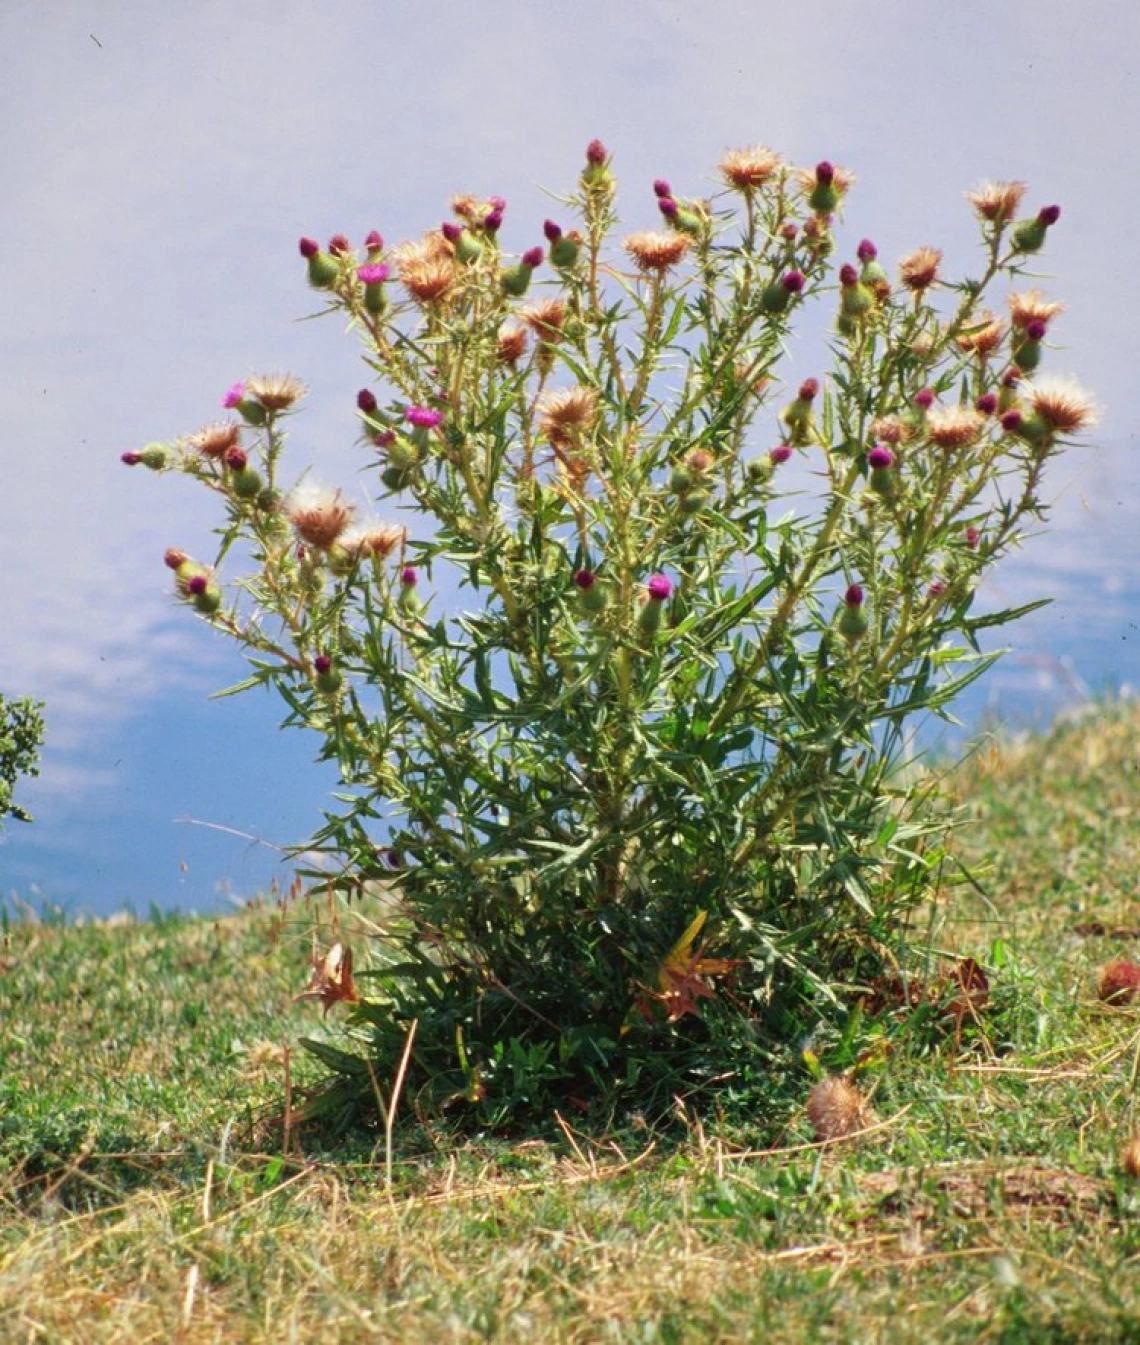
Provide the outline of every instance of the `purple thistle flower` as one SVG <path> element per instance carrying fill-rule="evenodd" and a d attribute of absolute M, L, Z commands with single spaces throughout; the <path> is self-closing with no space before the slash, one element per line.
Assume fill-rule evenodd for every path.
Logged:
<path fill-rule="evenodd" d="M 878 255 L 877 249 L 874 243 L 868 239 L 863 239 L 859 244 L 857 250 L 857 256 L 860 261 L 865 263 L 876 259 Z"/>
<path fill-rule="evenodd" d="M 968 526 L 965 531 L 965 541 L 968 548 L 972 550 L 977 550 L 981 535 L 979 529 L 973 526 Z"/>
<path fill-rule="evenodd" d="M 308 237 L 303 237 L 299 240 L 298 247 L 301 256 L 307 259 L 311 258 L 319 253 L 320 249 L 319 244 L 316 240 Z"/>
<path fill-rule="evenodd" d="M 809 402 L 815 398 L 819 391 L 819 381 L 813 378 L 810 378 L 803 381 L 800 386 L 798 392 L 798 400 Z"/>
<path fill-rule="evenodd" d="M 445 221 L 441 226 L 441 231 L 444 237 L 449 243 L 454 244 L 458 242 L 461 237 L 463 232 L 463 227 L 452 221 Z"/>
<path fill-rule="evenodd" d="M 975 408 L 981 413 L 985 415 L 993 414 L 997 407 L 998 401 L 996 394 L 991 392 L 985 393 L 978 397 L 975 403 Z"/>
<path fill-rule="evenodd" d="M 497 232 L 501 227 L 503 220 L 502 212 L 497 210 L 492 210 L 483 218 L 483 227 L 485 231 L 492 234 Z"/>
<path fill-rule="evenodd" d="M 649 599 L 656 602 L 662 602 L 668 599 L 672 592 L 672 582 L 666 575 L 659 573 L 650 577 L 647 584 L 647 591 Z"/>
<path fill-rule="evenodd" d="M 1027 337 L 1033 341 L 1039 341 L 1043 340 L 1047 332 L 1047 326 L 1046 322 L 1040 319 L 1033 319 L 1027 325 L 1025 329 Z"/>
<path fill-rule="evenodd" d="M 659 198 L 671 198 L 673 194 L 669 183 L 663 179 L 656 179 L 653 184 L 653 190 L 655 195 Z"/>
<path fill-rule="evenodd" d="M 357 275 L 361 282 L 367 285 L 372 285 L 384 283 L 390 278 L 390 269 L 385 263 L 371 263 L 360 266 L 357 270 Z"/>
<path fill-rule="evenodd" d="M 364 247 L 369 251 L 382 251 L 384 244 L 384 239 L 377 230 L 373 229 L 367 236 L 364 241 Z"/>
<path fill-rule="evenodd" d="M 589 569 L 583 568 L 576 571 L 573 576 L 573 582 L 579 589 L 584 591 L 593 587 L 597 580 L 596 573 Z"/>
<path fill-rule="evenodd" d="M 933 404 L 935 399 L 934 392 L 928 387 L 919 391 L 914 398 L 914 405 L 923 410 L 928 410 Z"/>
<path fill-rule="evenodd" d="M 801 271 L 793 269 L 785 273 L 780 282 L 784 289 L 793 294 L 801 293 L 807 280 Z"/>
<path fill-rule="evenodd" d="M 1061 214 L 1061 207 L 1058 205 L 1051 205 L 1042 208 L 1038 213 L 1037 218 L 1038 223 L 1046 227 L 1050 227 L 1056 223 L 1059 219 Z"/>
<path fill-rule="evenodd" d="M 1006 432 L 1013 433 L 1017 432 L 1020 428 L 1023 422 L 1023 416 L 1020 410 L 1012 409 L 1003 414 L 1000 421 L 1002 427 Z"/>
<path fill-rule="evenodd" d="M 490 198 L 488 202 L 492 209 L 502 215 L 505 211 L 507 207 L 507 201 L 501 195 L 495 195 Z"/>
<path fill-rule="evenodd" d="M 844 603 L 851 608 L 858 608 L 864 603 L 864 592 L 861 586 L 857 583 L 853 583 L 847 587 L 844 597 Z"/>
<path fill-rule="evenodd" d="M 770 449 L 768 455 L 770 460 L 774 466 L 778 466 L 789 460 L 793 454 L 793 450 L 791 446 L 787 445 L 780 445 Z"/>
<path fill-rule="evenodd" d="M 594 139 L 588 145 L 586 151 L 586 159 L 589 164 L 598 167 L 603 166 L 608 158 L 608 152 L 603 142 L 599 139 Z"/>
<path fill-rule="evenodd" d="M 351 251 L 351 243 L 345 235 L 339 233 L 334 235 L 329 239 L 328 246 L 328 250 L 331 255 L 336 256 L 345 255 Z"/>
<path fill-rule="evenodd" d="M 852 264 L 848 263 L 842 266 L 839 273 L 840 284 L 846 288 L 856 285 L 859 280 L 858 272 Z"/>
<path fill-rule="evenodd" d="M 414 567 L 410 566 L 405 566 L 401 573 L 400 582 L 405 587 L 414 587 L 418 582 L 418 576 Z"/>
<path fill-rule="evenodd" d="M 894 466 L 895 458 L 889 447 L 882 445 L 876 445 L 869 450 L 867 457 L 868 464 L 872 469 L 879 470 L 889 469 Z"/>
<path fill-rule="evenodd" d="M 435 409 L 421 406 L 411 406 L 406 409 L 405 416 L 407 421 L 417 428 L 430 429 L 438 427 L 441 423 L 443 418 L 441 413 Z"/>
<path fill-rule="evenodd" d="M 534 269 L 543 264 L 544 256 L 544 250 L 540 247 L 536 246 L 523 253 L 520 259 L 521 264 L 529 269 Z"/>
<path fill-rule="evenodd" d="M 658 198 L 658 207 L 662 215 L 669 219 L 674 218 L 677 214 L 679 208 L 674 198 L 668 196 Z"/>
<path fill-rule="evenodd" d="M 380 449 L 384 449 L 391 446 L 395 441 L 397 436 L 393 430 L 388 429 L 376 434 L 373 439 L 374 444 Z"/>
<path fill-rule="evenodd" d="M 815 172 L 816 180 L 819 185 L 826 186 L 831 184 L 834 180 L 835 172 L 833 165 L 828 161 L 822 161 L 817 164 Z"/>
<path fill-rule="evenodd" d="M 137 465 L 141 460 L 141 454 L 136 451 L 127 451 L 121 454 L 121 462 L 126 465 L 131 466 Z"/>
<path fill-rule="evenodd" d="M 332 668 L 332 660 L 330 656 L 323 654 L 314 657 L 314 669 L 318 674 L 323 676 L 330 672 Z"/>
<path fill-rule="evenodd" d="M 544 221 L 543 229 L 544 235 L 548 241 L 552 243 L 557 241 L 562 237 L 563 231 L 559 225 L 552 220 L 548 219 Z"/>
<path fill-rule="evenodd" d="M 945 585 L 943 581 L 936 579 L 929 585 L 928 593 L 931 598 L 940 598 L 945 592 Z"/>
<path fill-rule="evenodd" d="M 239 381 L 233 384 L 227 391 L 221 403 L 222 407 L 226 409 L 231 409 L 238 406 L 244 399 L 245 393 L 245 387 L 244 383 Z"/>
<path fill-rule="evenodd" d="M 360 390 L 357 395 L 356 402 L 358 409 L 366 414 L 370 414 L 376 411 L 378 405 L 376 397 L 369 389 L 365 388 Z"/>
<path fill-rule="evenodd" d="M 208 583 L 207 577 L 202 574 L 195 574 L 189 578 L 186 584 L 187 592 L 193 595 L 198 595 L 204 593 L 207 587 Z"/>

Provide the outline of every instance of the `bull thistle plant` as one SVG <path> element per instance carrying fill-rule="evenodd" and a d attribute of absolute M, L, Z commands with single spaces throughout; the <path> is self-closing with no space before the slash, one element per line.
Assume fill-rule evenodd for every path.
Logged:
<path fill-rule="evenodd" d="M 482 1123 L 553 1105 L 642 1104 L 755 1079 L 815 1021 L 846 1011 L 862 989 L 907 954 L 909 917 L 946 883 L 946 827 L 927 786 L 900 772 L 914 716 L 939 713 L 991 663 L 977 636 L 1031 609 L 974 614 L 979 579 L 1040 517 L 1045 464 L 1094 419 L 1090 400 L 1071 382 L 1037 374 L 1059 305 L 1030 288 L 991 298 L 998 285 L 1018 284 L 1061 212 L 1022 213 L 1023 183 L 990 183 L 969 194 L 982 234 L 980 278 L 947 279 L 938 249 L 920 247 L 891 275 L 867 239 L 845 261 L 833 230 L 854 178 L 829 162 L 799 172 L 762 146 L 727 154 L 713 199 L 688 198 L 654 182 L 660 229 L 619 235 L 611 157 L 594 141 L 574 193 L 520 257 L 503 251 L 504 200 L 457 197 L 443 226 L 390 250 L 374 232 L 357 252 L 344 237 L 300 243 L 309 283 L 360 335 L 369 376 L 357 399 L 364 460 L 384 516 L 361 518 L 345 493 L 284 473 L 285 430 L 306 389 L 291 375 L 248 378 L 224 398 L 231 417 L 174 444 L 152 444 L 124 460 L 187 473 L 219 496 L 226 518 L 214 564 L 168 551 L 177 597 L 244 650 L 253 674 L 236 689 L 271 684 L 288 705 L 287 722 L 317 730 L 343 784 L 308 852 L 324 857 L 318 882 L 343 894 L 380 893 L 374 940 L 317 957 L 310 994 L 343 1015 L 340 1039 L 309 1042 L 339 1077 L 325 1097 L 339 1103 L 391 1076 L 415 1024 L 408 1082 L 420 1108 L 471 1107 Z M 785 390 L 778 375 L 793 327 L 812 303 L 831 316 L 830 368 Z M 235 543 L 253 569 L 225 587 L 218 568 Z"/>

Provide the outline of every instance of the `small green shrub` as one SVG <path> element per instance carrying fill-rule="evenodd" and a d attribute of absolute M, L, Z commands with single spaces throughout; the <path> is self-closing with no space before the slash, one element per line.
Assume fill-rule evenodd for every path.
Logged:
<path fill-rule="evenodd" d="M 169 550 L 178 597 L 244 648 L 253 674 L 233 690 L 272 684 L 290 707 L 287 722 L 317 730 L 344 786 L 310 846 L 328 861 L 319 881 L 345 895 L 381 893 L 371 964 L 354 979 L 351 953 L 338 947 L 314 966 L 313 997 L 352 1006 L 343 1032 L 374 1064 L 324 1041 L 315 1048 L 344 1078 L 337 1099 L 391 1077 L 410 1023 L 418 1024 L 410 1080 L 423 1106 L 475 1106 L 482 1118 L 625 1097 L 640 1104 L 764 1075 L 768 1050 L 780 1051 L 905 954 L 908 915 L 938 885 L 947 849 L 928 787 L 899 774 L 912 719 L 945 708 L 996 656 L 979 650 L 978 635 L 1038 605 L 979 616 L 972 605 L 980 577 L 1039 516 L 1045 463 L 1093 419 L 1089 399 L 1067 381 L 1035 377 L 1056 305 L 1032 291 L 1010 293 L 1008 322 L 985 306 L 998 282 L 1018 278 L 1060 213 L 1055 206 L 1018 220 L 1023 184 L 991 183 L 971 194 L 983 241 L 978 279 L 946 279 L 936 249 L 912 252 L 893 282 L 867 239 L 836 269 L 835 219 L 853 179 L 827 162 L 800 173 L 760 147 L 727 155 L 713 200 L 683 198 L 655 183 L 663 229 L 612 241 L 617 222 L 611 158 L 595 141 L 575 193 L 562 203 L 579 227 L 545 222 L 546 243 L 510 260 L 500 249 L 505 202 L 456 198 L 450 222 L 410 244 L 300 241 L 311 284 L 362 338 L 370 382 L 357 396 L 365 469 L 409 525 L 358 519 L 343 494 L 304 480 L 284 490 L 285 427 L 305 389 L 290 375 L 250 378 L 225 397 L 233 418 L 173 444 L 151 444 L 125 461 L 188 473 L 220 496 L 227 517 L 214 566 Z M 777 373 L 794 323 L 812 303 L 834 313 L 829 372 L 780 395 Z M 226 593 L 215 567 L 240 541 L 253 565 Z"/>
<path fill-rule="evenodd" d="M 28 697 L 10 698 L 0 692 L 0 825 L 9 816 L 27 822 L 33 819 L 28 812 L 13 801 L 14 786 L 20 776 L 38 776 L 39 749 L 44 738 L 43 703 Z"/>

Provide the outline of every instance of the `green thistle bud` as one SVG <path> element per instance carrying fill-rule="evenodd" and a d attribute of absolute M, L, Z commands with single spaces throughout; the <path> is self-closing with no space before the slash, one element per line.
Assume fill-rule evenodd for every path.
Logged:
<path fill-rule="evenodd" d="M 315 683 L 319 691 L 325 694 L 333 694 L 340 690 L 343 684 L 343 675 L 328 655 L 318 655 L 314 660 Z"/>
<path fill-rule="evenodd" d="M 233 474 L 232 481 L 234 493 L 240 499 L 249 500 L 253 499 L 261 493 L 263 488 L 262 478 L 256 470 L 248 466 Z"/>
<path fill-rule="evenodd" d="M 679 511 L 684 515 L 692 516 L 704 510 L 710 504 L 712 497 L 709 491 L 702 489 L 697 489 L 681 496 L 678 502 Z"/>
<path fill-rule="evenodd" d="M 692 473 L 687 467 L 680 466 L 673 468 L 670 475 L 668 488 L 671 493 L 680 495 L 688 491 L 693 484 L 694 478 Z"/>
<path fill-rule="evenodd" d="M 263 427 L 266 423 L 268 418 L 268 412 L 262 404 L 253 400 L 243 399 L 234 404 L 234 407 L 248 425 L 257 428 Z"/>
<path fill-rule="evenodd" d="M 213 615 L 219 608 L 222 601 L 222 592 L 216 584 L 209 581 L 202 590 L 193 595 L 193 605 L 198 612 L 207 615 Z"/>
<path fill-rule="evenodd" d="M 1057 222 L 1061 212 L 1059 206 L 1054 205 L 1042 208 L 1035 218 L 1021 221 L 1014 226 L 1011 237 L 1013 247 L 1017 252 L 1028 253 L 1037 252 L 1044 245 L 1048 228 Z"/>
<path fill-rule="evenodd" d="M 483 254 L 484 248 L 482 243 L 467 229 L 463 229 L 456 238 L 453 245 L 455 258 L 462 264 L 474 264 Z"/>
<path fill-rule="evenodd" d="M 281 495 L 279 491 L 266 487 L 260 491 L 257 497 L 256 504 L 259 509 L 266 512 L 275 511 L 281 503 Z"/>
<path fill-rule="evenodd" d="M 381 481 L 387 489 L 394 492 L 401 491 L 411 483 L 414 474 L 411 469 L 394 466 L 388 466 L 381 473 Z"/>
<path fill-rule="evenodd" d="M 754 487 L 759 487 L 768 483 L 773 475 L 776 465 L 768 454 L 762 457 L 750 459 L 745 465 L 745 473 L 748 484 Z"/>
<path fill-rule="evenodd" d="M 818 382 L 814 379 L 808 379 L 801 384 L 797 397 L 781 412 L 781 418 L 788 430 L 788 442 L 794 446 L 803 446 L 809 442 L 813 426 L 813 401 L 819 390 Z"/>
<path fill-rule="evenodd" d="M 168 456 L 166 447 L 159 443 L 152 443 L 145 446 L 139 456 L 139 460 L 143 465 L 152 470 L 159 471 L 167 466 Z"/>
<path fill-rule="evenodd" d="M 1015 347 L 1013 353 L 1014 362 L 1023 373 L 1030 373 L 1037 369 L 1040 363 L 1042 354 L 1042 344 L 1039 340 L 1027 339 Z"/>
<path fill-rule="evenodd" d="M 784 312 L 789 305 L 791 298 L 791 293 L 782 283 L 776 282 L 765 287 L 761 294 L 761 308 L 765 313 L 776 314 Z"/>
<path fill-rule="evenodd" d="M 550 259 L 556 267 L 563 270 L 572 268 L 577 262 L 582 244 L 582 237 L 575 231 L 571 231 L 552 242 L 550 248 Z"/>
<path fill-rule="evenodd" d="M 415 444 L 408 439 L 401 437 L 393 441 L 386 449 L 389 465 L 402 471 L 409 471 L 417 465 L 420 459 L 420 455 Z"/>
<path fill-rule="evenodd" d="M 607 607 L 609 594 L 606 585 L 598 581 L 596 574 L 588 569 L 580 569 L 574 573 L 574 581 L 577 591 L 577 602 L 580 610 L 585 616 L 594 617 Z"/>
<path fill-rule="evenodd" d="M 866 634 L 869 623 L 863 607 L 864 597 L 862 588 L 857 584 L 851 584 L 846 591 L 839 613 L 837 623 L 839 632 L 852 648 Z"/>
<path fill-rule="evenodd" d="M 526 293 L 529 287 L 532 274 L 532 269 L 520 263 L 502 271 L 500 279 L 503 292 L 510 297 L 520 297 Z"/>

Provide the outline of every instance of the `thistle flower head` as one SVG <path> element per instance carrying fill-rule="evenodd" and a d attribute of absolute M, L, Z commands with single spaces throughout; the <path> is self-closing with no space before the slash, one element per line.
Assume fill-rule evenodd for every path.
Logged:
<path fill-rule="evenodd" d="M 571 388 L 548 393 L 543 396 L 538 407 L 541 418 L 540 425 L 542 432 L 554 442 L 561 442 L 590 428 L 596 420 L 598 412 L 598 394 L 594 389 L 583 385 L 577 385 Z"/>
<path fill-rule="evenodd" d="M 927 387 L 916 393 L 913 399 L 914 405 L 921 410 L 926 411 L 930 409 L 934 403 L 935 397 L 933 390 Z"/>
<path fill-rule="evenodd" d="M 286 498 L 281 508 L 302 540 L 312 546 L 327 550 L 339 539 L 351 522 L 353 510 L 339 492 L 306 481 L 298 484 Z"/>
<path fill-rule="evenodd" d="M 231 385 L 222 400 L 221 406 L 225 409 L 232 409 L 239 405 L 245 398 L 245 383 L 240 381 Z"/>
<path fill-rule="evenodd" d="M 851 583 L 845 591 L 843 600 L 845 605 L 850 608 L 860 608 L 864 602 L 865 597 L 863 588 L 857 583 Z"/>
<path fill-rule="evenodd" d="M 431 305 L 445 298 L 455 284 L 457 275 L 450 246 L 438 231 L 419 241 L 403 244 L 396 250 L 395 259 L 400 280 L 413 300 L 422 305 Z"/>
<path fill-rule="evenodd" d="M 817 379 L 810 378 L 803 381 L 800 386 L 798 392 L 798 397 L 800 401 L 811 402 L 818 394 L 820 385 Z"/>
<path fill-rule="evenodd" d="M 925 427 L 926 436 L 930 442 L 940 447 L 948 449 L 969 447 L 977 441 L 984 427 L 984 417 L 971 406 L 947 406 L 932 410 L 926 418 Z"/>
<path fill-rule="evenodd" d="M 986 358 L 1000 348 L 1006 333 L 1006 324 L 993 313 L 987 310 L 978 316 L 977 320 L 955 337 L 955 345 L 964 352 L 977 354 L 980 358 Z"/>
<path fill-rule="evenodd" d="M 541 247 L 536 246 L 529 249 L 523 253 L 520 259 L 520 264 L 532 270 L 542 265 L 545 253 Z"/>
<path fill-rule="evenodd" d="M 988 392 L 979 396 L 975 402 L 975 409 L 980 413 L 984 415 L 991 415 L 997 410 L 998 400 L 996 393 Z"/>
<path fill-rule="evenodd" d="M 798 294 L 802 292 L 807 279 L 801 271 L 793 269 L 788 271 L 781 277 L 780 284 L 791 294 Z"/>
<path fill-rule="evenodd" d="M 587 163 L 595 167 L 599 167 L 605 165 L 609 157 L 608 152 L 603 142 L 599 139 L 594 139 L 589 142 L 586 151 Z"/>
<path fill-rule="evenodd" d="M 673 193 L 670 185 L 668 181 L 664 179 L 656 179 L 653 184 L 653 192 L 658 199 L 663 198 L 672 197 Z"/>
<path fill-rule="evenodd" d="M 1012 323 L 1015 327 L 1026 329 L 1032 322 L 1039 321 L 1048 323 L 1065 309 L 1065 305 L 1059 302 L 1045 300 L 1040 291 L 1035 289 L 1027 292 L 1014 292 L 1009 294 L 1008 299 Z"/>
<path fill-rule="evenodd" d="M 268 411 L 284 411 L 292 407 L 306 392 L 305 384 L 289 373 L 271 373 L 250 376 L 245 385 L 246 396 L 256 401 Z"/>
<path fill-rule="evenodd" d="M 357 525 L 347 529 L 337 538 L 337 545 L 355 559 L 374 556 L 382 559 L 388 556 L 402 544 L 406 535 L 406 529 L 396 525 L 372 523 Z"/>
<path fill-rule="evenodd" d="M 1056 434 L 1071 435 L 1096 425 L 1098 416 L 1094 402 L 1075 380 L 1062 376 L 1045 376 L 1035 381 L 1028 389 L 1028 398 L 1036 415 Z"/>
<path fill-rule="evenodd" d="M 527 342 L 527 333 L 525 328 L 520 325 L 501 329 L 497 338 L 496 357 L 500 363 L 514 366 L 525 354 Z"/>
<path fill-rule="evenodd" d="M 234 422 L 219 422 L 208 426 L 191 437 L 191 445 L 205 456 L 216 459 L 222 459 L 229 450 L 240 445 L 240 426 Z"/>
<path fill-rule="evenodd" d="M 365 285 L 381 284 L 389 280 L 391 272 L 389 266 L 383 263 L 368 263 L 357 268 L 358 279 Z"/>
<path fill-rule="evenodd" d="M 132 466 L 138 465 L 142 460 L 140 452 L 129 450 L 122 453 L 119 460 L 125 465 Z"/>
<path fill-rule="evenodd" d="M 414 567 L 409 565 L 404 567 L 401 571 L 400 580 L 401 585 L 405 587 L 414 587 L 418 582 L 418 574 Z"/>
<path fill-rule="evenodd" d="M 555 242 L 563 236 L 563 229 L 553 220 L 548 219 L 544 221 L 543 230 L 544 235 L 548 242 Z"/>
<path fill-rule="evenodd" d="M 563 336 L 567 313 L 566 303 L 559 299 L 547 299 L 520 310 L 519 317 L 534 333 L 537 338 L 548 343 L 557 342 Z"/>
<path fill-rule="evenodd" d="M 942 250 L 929 247 L 922 247 L 907 255 L 900 263 L 900 276 L 905 286 L 915 292 L 920 292 L 932 285 L 937 279 L 939 266 L 942 259 Z"/>
<path fill-rule="evenodd" d="M 405 412 L 405 419 L 416 428 L 431 429 L 438 427 L 442 422 L 442 414 L 436 409 L 420 406 L 409 406 Z"/>
<path fill-rule="evenodd" d="M 624 241 L 624 248 L 642 273 L 662 273 L 679 263 L 690 249 L 690 239 L 685 234 L 651 231 L 633 234 Z"/>
<path fill-rule="evenodd" d="M 895 458 L 890 448 L 881 444 L 877 444 L 868 451 L 867 457 L 868 465 L 875 470 L 886 470 L 894 466 Z"/>
<path fill-rule="evenodd" d="M 844 1139 L 864 1129 L 875 1120 L 874 1115 L 864 1095 L 854 1084 L 839 1076 L 822 1079 L 814 1086 L 808 1097 L 805 1110 L 817 1141 L 822 1142 Z"/>
<path fill-rule="evenodd" d="M 574 573 L 573 578 L 574 584 L 581 590 L 585 591 L 590 589 L 597 583 L 597 575 L 593 570 L 586 568 L 581 568 Z"/>
<path fill-rule="evenodd" d="M 328 252 L 333 256 L 340 256 L 347 255 L 351 250 L 351 243 L 345 235 L 339 233 L 334 235 L 329 239 L 328 246 Z"/>
<path fill-rule="evenodd" d="M 854 265 L 847 263 L 840 267 L 839 278 L 840 284 L 846 288 L 859 284 L 859 275 L 857 270 Z"/>
<path fill-rule="evenodd" d="M 777 153 L 762 145 L 728 151 L 718 166 L 721 176 L 729 186 L 742 191 L 750 191 L 761 186 L 784 167 Z"/>
<path fill-rule="evenodd" d="M 1055 204 L 1041 208 L 1038 213 L 1036 218 L 1038 223 L 1044 227 L 1051 227 L 1059 220 L 1061 213 L 1061 207 Z"/>
<path fill-rule="evenodd" d="M 878 418 L 871 423 L 870 430 L 872 436 L 879 442 L 886 445 L 895 446 L 908 441 L 913 437 L 913 428 L 899 416 L 886 416 Z"/>
<path fill-rule="evenodd" d="M 384 239 L 377 230 L 374 229 L 369 232 L 364 241 L 364 247 L 369 253 L 382 251 L 384 246 Z"/>
<path fill-rule="evenodd" d="M 298 243 L 298 249 L 301 256 L 307 260 L 317 255 L 320 251 L 320 245 L 316 240 L 308 237 L 302 237 Z"/>
<path fill-rule="evenodd" d="M 973 206 L 979 217 L 990 222 L 1004 223 L 1012 220 L 1027 189 L 1027 184 L 1018 181 L 990 182 L 983 183 L 980 187 L 966 193 L 966 198 Z"/>
<path fill-rule="evenodd" d="M 642 274 L 664 272 L 679 263 L 690 248 L 690 241 L 686 234 L 674 234 L 656 233 L 630 234 L 622 245 Z"/>
<path fill-rule="evenodd" d="M 859 244 L 857 248 L 857 256 L 860 261 L 865 263 L 876 259 L 878 255 L 878 250 L 874 243 L 868 239 L 863 239 Z"/>
<path fill-rule="evenodd" d="M 503 222 L 503 213 L 500 209 L 491 208 L 483 217 L 481 221 L 482 228 L 486 233 L 493 234 L 497 233 L 501 227 Z"/>
<path fill-rule="evenodd" d="M 654 602 L 663 602 L 669 598 L 672 592 L 672 581 L 664 574 L 658 573 L 651 576 L 647 583 L 646 588 L 648 599 Z"/>
<path fill-rule="evenodd" d="M 770 449 L 768 455 L 769 459 L 774 466 L 778 466 L 789 460 L 793 455 L 794 450 L 790 445 L 782 444 Z"/>

